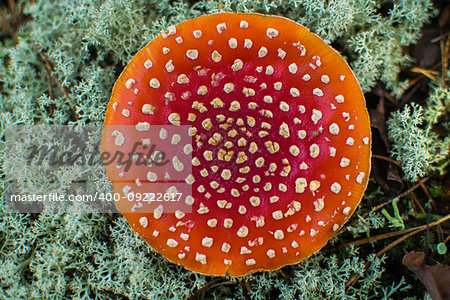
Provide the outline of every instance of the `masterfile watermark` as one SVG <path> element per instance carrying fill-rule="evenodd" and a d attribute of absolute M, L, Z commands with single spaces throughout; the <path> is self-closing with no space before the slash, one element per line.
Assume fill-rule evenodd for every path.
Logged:
<path fill-rule="evenodd" d="M 125 166 L 124 172 L 128 172 L 132 164 L 139 166 L 144 165 L 151 166 L 149 165 L 162 166 L 166 165 L 171 162 L 166 157 L 166 153 L 162 151 L 156 151 L 157 145 L 153 144 L 149 145 L 145 145 L 140 142 L 135 142 L 130 152 L 126 153 L 119 151 L 112 153 L 108 151 L 96 152 L 89 153 L 87 158 L 81 153 L 74 153 L 70 151 L 61 151 L 62 149 L 58 146 L 48 147 L 44 145 L 30 145 L 27 150 L 30 154 L 26 157 L 28 165 L 35 164 L 41 164 L 45 161 L 47 161 L 49 166 L 59 167 L 64 166 L 82 165 L 91 166 L 100 164 L 107 165 L 114 163 Z M 149 149 L 146 153 L 137 151 L 141 146 L 145 150 Z"/>
<path fill-rule="evenodd" d="M 192 138 L 189 134 L 190 126 L 148 126 L 144 128 L 134 125 L 100 126 L 79 126 L 43 125 L 31 126 L 9 126 L 6 130 L 6 157 L 3 167 L 6 177 L 6 187 L 5 200 L 13 211 L 28 213 L 35 213 L 44 211 L 63 212 L 127 212 L 150 213 L 163 202 L 167 213 L 178 211 L 190 212 L 191 206 L 186 204 L 192 195 L 192 144 Z"/>

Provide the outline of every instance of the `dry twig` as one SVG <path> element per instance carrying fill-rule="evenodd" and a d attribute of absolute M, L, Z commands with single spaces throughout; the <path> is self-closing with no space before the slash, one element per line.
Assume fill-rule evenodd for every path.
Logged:
<path fill-rule="evenodd" d="M 380 155 L 374 154 L 372 154 L 372 157 L 375 158 L 379 159 L 384 160 L 393 164 L 401 168 L 402 166 L 399 162 L 391 158 Z"/>
<path fill-rule="evenodd" d="M 230 280 L 226 280 L 225 277 L 216 277 L 211 280 L 206 284 L 202 287 L 194 292 L 189 298 L 186 298 L 189 300 L 200 299 L 203 294 L 209 290 L 210 290 L 218 286 L 225 285 L 232 285 L 238 284 L 238 282 Z"/>
<path fill-rule="evenodd" d="M 441 40 L 440 43 L 441 50 L 442 56 L 442 84 L 444 88 L 447 86 L 447 77 L 446 79 L 448 68 L 448 62 L 450 51 L 450 35 L 449 37 L 448 35 L 447 40 Z"/>
<path fill-rule="evenodd" d="M 394 197 L 393 197 L 385 202 L 374 207 L 373 209 L 366 213 L 361 216 L 364 218 L 368 216 L 370 212 L 373 212 L 378 210 L 389 204 L 393 201 L 397 199 L 401 198 L 409 194 L 415 190 L 419 187 L 421 183 L 424 183 L 430 179 L 429 177 L 426 177 L 422 179 L 416 184 L 407 190 L 398 195 Z"/>

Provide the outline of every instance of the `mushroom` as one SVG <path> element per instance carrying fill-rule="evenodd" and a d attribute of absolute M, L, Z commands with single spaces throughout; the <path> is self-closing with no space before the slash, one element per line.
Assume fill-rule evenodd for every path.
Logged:
<path fill-rule="evenodd" d="M 339 54 L 306 28 L 286 18 L 249 13 L 220 13 L 198 17 L 169 28 L 137 53 L 124 70 L 114 86 L 106 114 L 105 124 L 109 126 L 131 125 L 149 131 L 153 125 L 191 125 L 192 146 L 186 155 L 192 160 L 192 175 L 186 179 L 193 193 L 182 196 L 181 201 L 191 212 L 166 209 L 167 203 L 157 203 L 151 212 L 131 211 L 129 201 L 121 199 L 116 204 L 134 230 L 154 249 L 170 261 L 202 274 L 240 276 L 263 270 L 274 270 L 289 264 L 295 264 L 322 248 L 350 217 L 359 203 L 367 185 L 370 170 L 371 138 L 369 119 L 363 94 L 349 66 Z M 113 182 L 114 191 L 123 194 L 144 190 L 142 183 L 156 180 L 157 176 L 139 171 L 129 172 L 132 180 L 125 182 L 117 175 L 123 172 L 123 166 L 108 166 L 107 174 Z M 117 130 L 104 136 L 103 149 L 109 150 L 141 137 Z"/>

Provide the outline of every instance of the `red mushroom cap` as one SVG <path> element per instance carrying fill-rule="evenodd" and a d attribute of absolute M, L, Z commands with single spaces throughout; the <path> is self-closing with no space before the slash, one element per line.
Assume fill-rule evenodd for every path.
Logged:
<path fill-rule="evenodd" d="M 144 47 L 130 62 L 115 84 L 106 114 L 105 125 L 129 125 L 145 127 L 156 125 L 192 125 L 192 176 L 190 181 L 193 195 L 186 197 L 185 204 L 193 209 L 191 213 L 169 213 L 164 211 L 164 203 L 149 213 L 126 212 L 127 200 L 120 200 L 117 205 L 135 231 L 147 241 L 150 246 L 171 261 L 201 274 L 240 276 L 262 270 L 274 270 L 288 264 L 295 264 L 323 247 L 353 213 L 361 199 L 367 184 L 370 170 L 371 138 L 369 119 L 363 94 L 349 66 L 339 54 L 306 28 L 285 18 L 248 13 L 221 13 L 196 18 L 171 27 Z M 111 165 L 106 172 L 114 183 L 114 191 L 121 193 L 143 190 L 138 181 L 146 182 L 145 174 L 136 173 L 136 182 L 124 183 L 115 177 L 122 169 Z M 104 136 L 103 148 L 108 149 L 117 142 L 117 134 Z"/>

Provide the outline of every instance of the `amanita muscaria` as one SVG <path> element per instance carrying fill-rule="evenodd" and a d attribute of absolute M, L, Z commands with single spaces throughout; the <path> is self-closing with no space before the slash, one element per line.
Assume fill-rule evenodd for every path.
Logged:
<path fill-rule="evenodd" d="M 369 119 L 363 94 L 349 66 L 339 54 L 306 28 L 285 18 L 248 13 L 220 13 L 199 17 L 171 27 L 138 52 L 121 74 L 114 87 L 105 118 L 105 125 L 136 125 L 141 131 L 152 130 L 152 125 L 192 125 L 192 177 L 186 181 L 192 185 L 192 195 L 182 198 L 192 209 L 192 213 L 166 212 L 163 203 L 152 212 L 139 213 L 122 210 L 130 225 L 151 247 L 171 261 L 201 274 L 240 276 L 262 270 L 274 270 L 288 264 L 295 264 L 323 247 L 353 213 L 365 190 L 370 169 L 371 143 Z M 149 180 L 140 174 L 136 181 L 126 182 L 112 179 L 115 191 L 122 194 L 142 190 L 142 182 Z M 103 148 L 107 149 L 116 142 L 117 134 L 104 136 Z M 108 176 L 113 179 L 122 168 L 116 166 L 107 168 Z M 118 202 L 119 210 L 126 203 L 126 199 Z"/>

